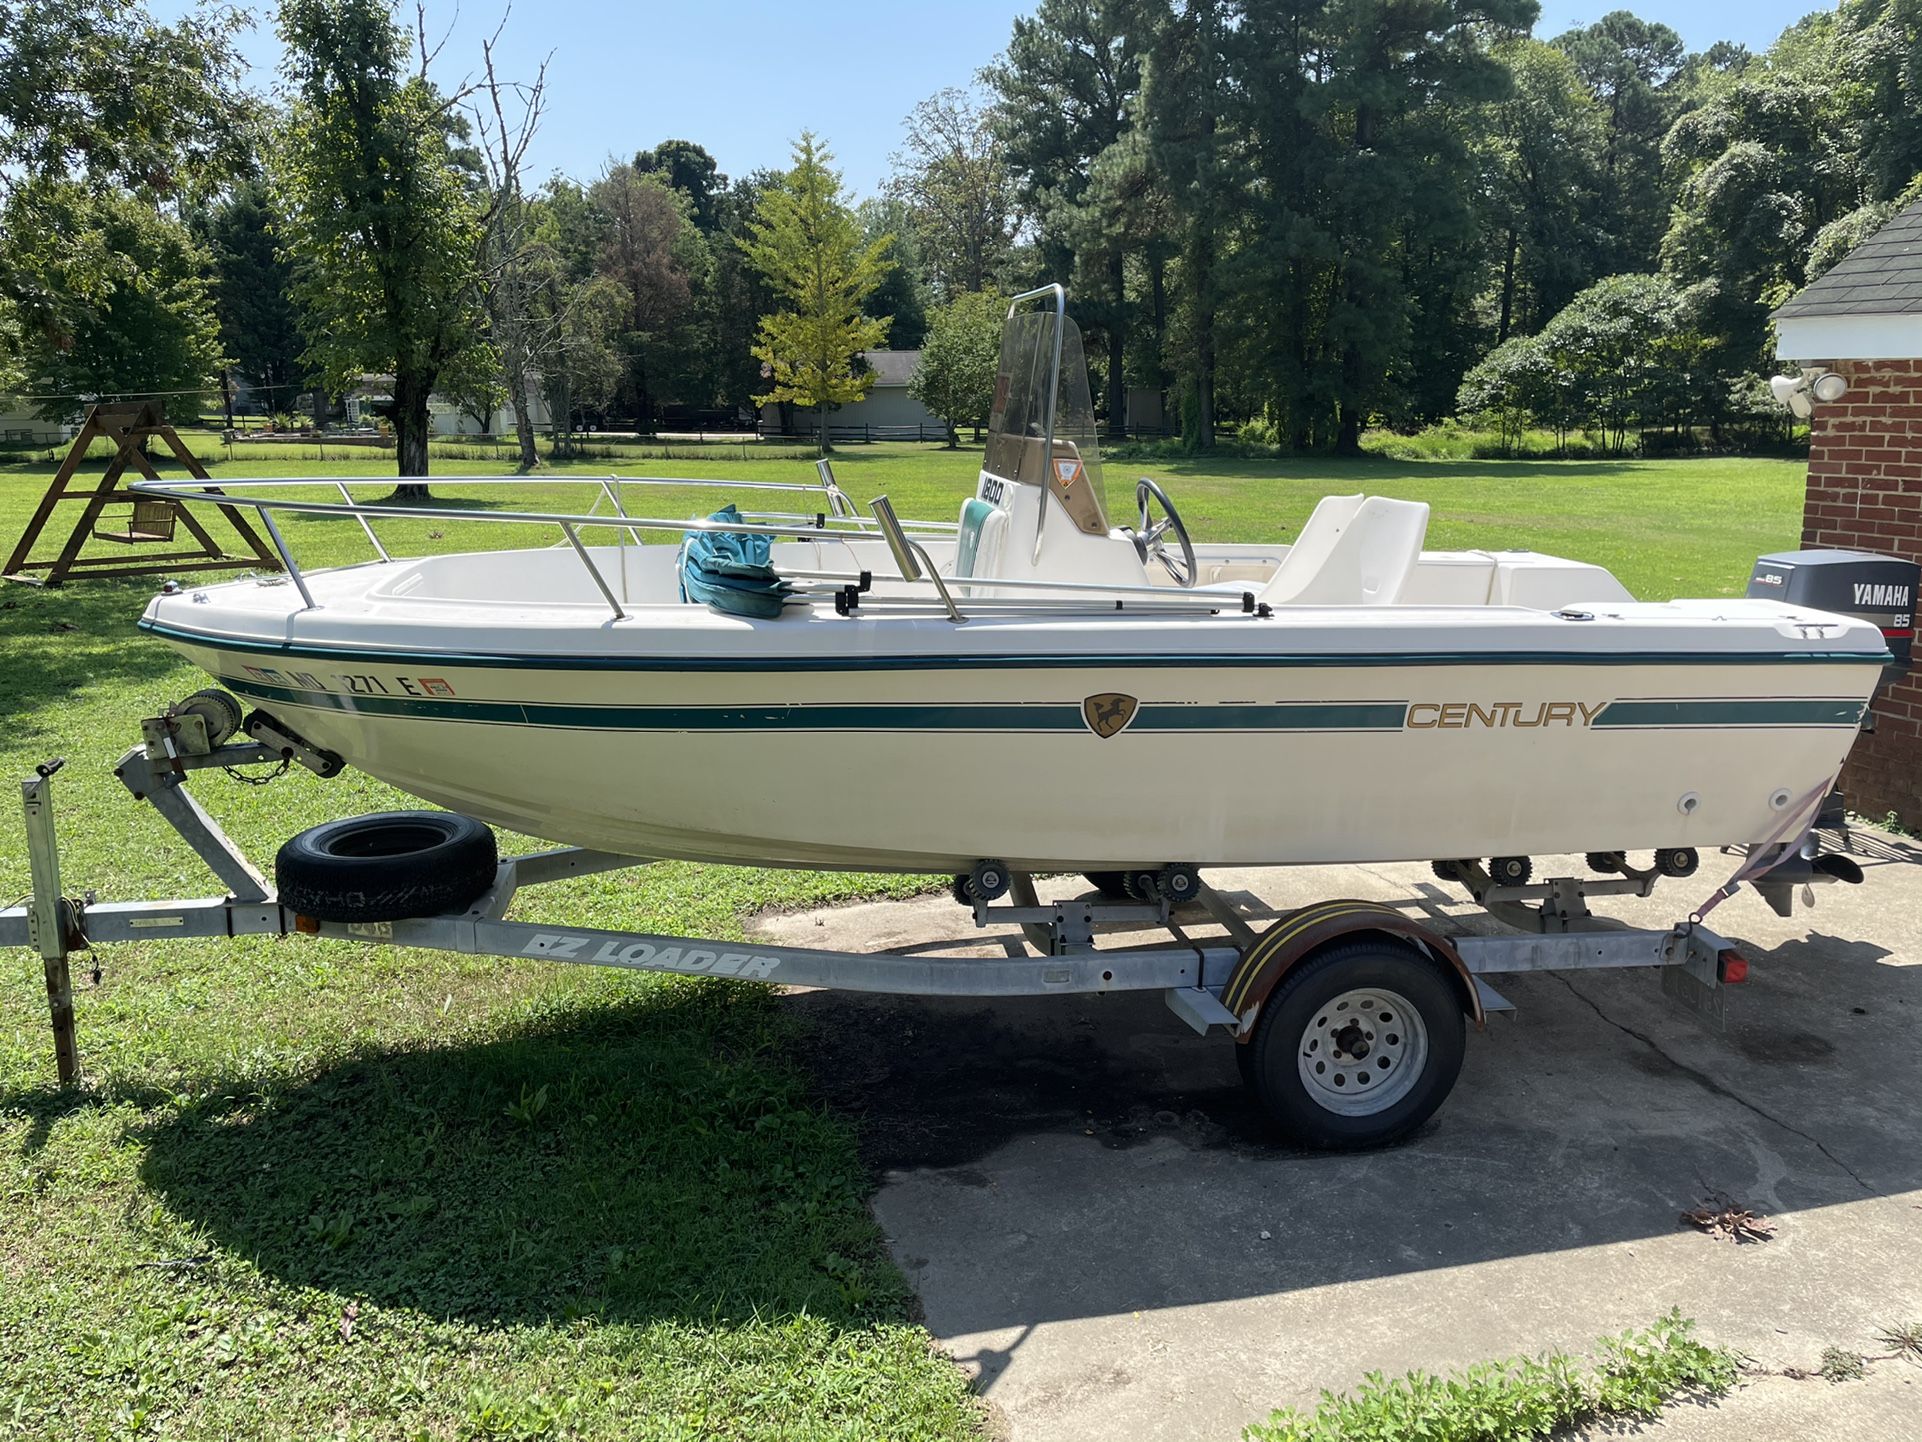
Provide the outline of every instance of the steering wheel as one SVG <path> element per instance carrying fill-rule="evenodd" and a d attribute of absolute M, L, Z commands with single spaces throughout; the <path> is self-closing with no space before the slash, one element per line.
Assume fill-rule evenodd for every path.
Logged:
<path fill-rule="evenodd" d="M 1152 559 L 1158 560 L 1179 588 L 1191 588 L 1195 586 L 1198 570 L 1194 548 L 1178 512 L 1161 486 L 1151 478 L 1141 477 L 1136 487 L 1137 525 L 1132 535 L 1135 548 L 1144 565 Z M 1171 532 L 1179 544 L 1181 555 L 1179 563 L 1164 543 L 1164 537 Z M 1163 516 L 1162 520 L 1150 524 L 1150 500 L 1158 504 Z"/>

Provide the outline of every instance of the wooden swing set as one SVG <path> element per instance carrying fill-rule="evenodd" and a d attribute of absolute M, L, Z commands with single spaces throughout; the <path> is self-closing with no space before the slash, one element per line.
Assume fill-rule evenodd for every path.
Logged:
<path fill-rule="evenodd" d="M 130 466 L 147 480 L 161 480 L 147 451 L 151 441 L 160 440 L 191 477 L 212 483 L 206 469 L 177 435 L 159 406 L 150 401 L 93 405 L 0 576 L 52 588 L 71 578 L 119 577 L 231 569 L 281 570 L 280 561 L 239 507 L 218 508 L 251 554 L 226 553 L 188 506 L 120 489 L 120 481 Z M 85 508 L 58 555 L 50 560 L 32 560 L 32 550 L 62 501 L 86 501 Z M 173 543 L 177 526 L 184 526 L 197 547 L 125 559 L 118 555 L 81 556 L 88 539 L 138 546 Z M 95 486 L 69 488 L 96 439 L 113 441 L 116 451 Z M 127 506 L 125 516 L 107 517 L 107 507 Z"/>

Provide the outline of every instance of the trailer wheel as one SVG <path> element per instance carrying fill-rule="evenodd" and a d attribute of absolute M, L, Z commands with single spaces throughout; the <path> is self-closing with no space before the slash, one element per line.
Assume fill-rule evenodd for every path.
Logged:
<path fill-rule="evenodd" d="M 299 915 L 337 922 L 389 921 L 431 915 L 466 906 L 493 884 L 498 858 L 493 832 L 480 821 L 454 812 L 410 811 L 371 814 L 323 824 L 296 835 L 283 845 L 276 856 L 275 875 L 281 903 Z"/>
<path fill-rule="evenodd" d="M 1440 1108 L 1458 1076 L 1464 1053 L 1465 1022 L 1456 988 L 1431 959 L 1413 946 L 1380 937 L 1334 943 L 1295 966 L 1265 1002 L 1252 1039 L 1239 1048 L 1243 1073 L 1271 1118 L 1288 1134 L 1307 1145 L 1334 1150 L 1357 1150 L 1384 1145 L 1408 1135 Z"/>
<path fill-rule="evenodd" d="M 1117 900 L 1129 899 L 1127 880 L 1127 873 L 1120 871 L 1095 871 L 1083 873 L 1084 878 L 1099 892 L 1105 897 Z"/>

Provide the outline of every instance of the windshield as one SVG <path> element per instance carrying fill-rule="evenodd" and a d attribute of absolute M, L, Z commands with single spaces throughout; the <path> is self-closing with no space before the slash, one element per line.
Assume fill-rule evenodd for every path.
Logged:
<path fill-rule="evenodd" d="M 1103 482 L 1081 334 L 1073 321 L 1051 311 L 1031 310 L 1010 317 L 1004 327 L 983 470 L 1003 480 L 1028 485 L 1049 484 L 1079 529 L 1092 534 L 1107 535 Z M 1052 458 L 1043 455 L 1058 323 L 1061 342 L 1059 380 L 1054 389 Z"/>

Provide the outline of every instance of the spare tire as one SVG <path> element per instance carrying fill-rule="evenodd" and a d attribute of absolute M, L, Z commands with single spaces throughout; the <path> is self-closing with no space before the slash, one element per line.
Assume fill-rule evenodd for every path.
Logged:
<path fill-rule="evenodd" d="M 324 921 L 351 922 L 387 921 L 432 915 L 465 907 L 492 886 L 499 858 L 492 830 L 476 819 L 452 812 L 408 811 L 371 814 L 323 824 L 296 835 L 280 848 L 274 865 L 280 903 L 300 915 Z"/>

